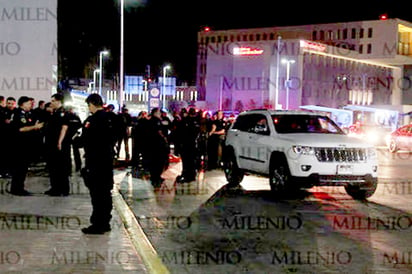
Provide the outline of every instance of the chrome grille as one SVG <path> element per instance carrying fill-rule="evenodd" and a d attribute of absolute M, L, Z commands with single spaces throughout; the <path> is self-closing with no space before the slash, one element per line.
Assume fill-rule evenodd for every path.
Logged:
<path fill-rule="evenodd" d="M 366 161 L 367 157 L 367 153 L 366 149 L 362 148 L 315 148 L 315 154 L 319 162 L 361 162 Z"/>

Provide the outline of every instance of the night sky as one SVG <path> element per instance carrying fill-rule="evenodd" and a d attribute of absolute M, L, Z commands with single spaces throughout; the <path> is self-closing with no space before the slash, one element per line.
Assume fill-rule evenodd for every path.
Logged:
<path fill-rule="evenodd" d="M 124 49 L 125 75 L 145 74 L 146 65 L 150 65 L 152 77 L 160 76 L 162 65 L 168 63 L 173 67 L 171 73 L 180 81 L 185 81 L 191 84 L 195 84 L 196 62 L 197 32 L 205 26 L 209 26 L 213 30 L 298 25 L 369 20 L 378 20 L 380 14 L 386 13 L 391 18 L 398 18 L 412 22 L 412 2 L 382 0 L 368 1 L 332 1 L 328 2 L 316 1 L 292 1 L 256 0 L 252 1 L 218 0 L 201 1 L 197 0 L 125 0 L 125 44 Z M 109 77 L 119 72 L 120 36 L 120 0 L 58 0 L 58 43 L 62 75 L 70 78 L 83 77 L 92 70 L 92 66 L 98 64 L 98 52 L 106 48 L 112 53 L 104 62 L 105 74 Z"/>

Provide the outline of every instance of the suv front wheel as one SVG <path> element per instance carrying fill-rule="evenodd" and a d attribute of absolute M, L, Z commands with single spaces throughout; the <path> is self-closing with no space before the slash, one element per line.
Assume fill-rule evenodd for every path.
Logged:
<path fill-rule="evenodd" d="M 232 148 L 226 148 L 223 155 L 223 167 L 226 179 L 228 182 L 230 187 L 231 186 L 236 186 L 240 184 L 243 179 L 244 175 L 244 171 L 240 169 L 237 163 L 235 155 Z"/>
<path fill-rule="evenodd" d="M 273 156 L 271 162 L 270 161 L 269 179 L 270 187 L 272 192 L 277 193 L 285 192 L 286 189 L 290 188 L 290 183 L 291 176 L 289 168 L 287 163 L 285 157 L 279 157 L 279 158 L 284 158 L 282 159 L 274 159 L 275 157 L 278 158 L 277 156 Z"/>
<path fill-rule="evenodd" d="M 355 199 L 359 200 L 363 200 L 372 196 L 375 192 L 377 188 L 378 183 L 377 179 L 371 178 L 367 178 L 365 183 L 358 185 L 359 184 L 353 185 L 349 185 L 345 186 L 345 189 L 348 195 L 349 195 Z"/>

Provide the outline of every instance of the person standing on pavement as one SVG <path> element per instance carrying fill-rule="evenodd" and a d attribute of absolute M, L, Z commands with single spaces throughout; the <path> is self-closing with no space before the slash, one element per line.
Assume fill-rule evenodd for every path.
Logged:
<path fill-rule="evenodd" d="M 70 139 L 68 135 L 69 121 L 69 117 L 63 107 L 63 94 L 56 93 L 51 98 L 51 102 L 50 107 L 54 110 L 45 127 L 45 151 L 50 180 L 50 189 L 45 192 L 46 195 L 55 196 L 68 196 L 70 191 L 70 182 L 69 177 L 71 173 Z"/>
<path fill-rule="evenodd" d="M 110 224 L 112 207 L 112 198 L 111 191 L 114 185 L 113 172 L 113 159 L 114 149 L 113 144 L 115 137 L 113 130 L 113 126 L 112 115 L 104 110 L 102 97 L 97 94 L 92 94 L 87 97 L 86 102 L 88 106 L 89 110 L 92 115 L 85 120 L 82 131 L 82 142 L 84 146 L 85 156 L 85 167 L 82 172 L 85 183 L 89 190 L 91 198 L 92 208 L 92 214 L 90 218 L 91 226 L 81 229 L 84 234 L 103 234 L 111 230 Z"/>
<path fill-rule="evenodd" d="M 148 166 L 146 164 L 145 166 L 144 151 L 148 147 L 145 143 L 147 139 L 147 126 L 149 121 L 148 117 L 148 113 L 145 111 L 141 111 L 138 116 L 132 130 L 132 164 L 133 168 L 137 169 L 139 168 L 143 169 Z"/>
<path fill-rule="evenodd" d="M 25 189 L 24 184 L 31 159 L 32 143 L 32 132 L 40 130 L 44 124 L 42 123 L 35 123 L 30 117 L 29 113 L 31 109 L 31 103 L 30 98 L 26 96 L 21 96 L 18 101 L 18 107 L 13 115 L 12 115 L 10 124 L 13 136 L 13 145 L 10 146 L 14 148 L 12 155 L 11 153 L 12 161 L 11 174 L 12 176 L 10 193 L 19 196 L 28 196 L 32 194 Z"/>
<path fill-rule="evenodd" d="M 181 183 L 188 182 L 196 180 L 196 162 L 198 154 L 198 150 L 197 143 L 200 131 L 200 122 L 195 109 L 190 107 L 187 117 L 183 118 L 181 122 L 181 144 L 182 144 L 180 153 L 182 160 L 182 174 L 177 177 L 176 180 Z"/>
<path fill-rule="evenodd" d="M 148 136 L 147 140 L 149 149 L 144 151 L 147 153 L 143 156 L 147 161 L 151 179 L 152 184 L 156 187 L 160 185 L 163 181 L 161 175 L 168 163 L 169 144 L 166 136 L 164 136 L 162 129 L 163 129 L 161 117 L 161 112 L 159 108 L 153 108 L 151 112 L 151 117 L 148 124 Z"/>
<path fill-rule="evenodd" d="M 34 158 L 36 162 L 44 162 L 46 161 L 45 156 L 44 135 L 44 127 L 42 130 L 38 131 L 35 137 L 36 141 L 36 149 L 35 153 Z M 33 109 L 31 112 L 33 116 L 33 120 L 35 121 L 44 122 L 46 125 L 46 119 L 48 118 L 48 114 L 45 108 L 45 106 L 46 102 L 44 100 L 40 100 L 38 104 L 38 107 Z"/>
<path fill-rule="evenodd" d="M 80 171 L 80 170 L 82 166 L 82 162 L 80 152 L 80 143 L 78 142 L 80 134 L 79 131 L 82 127 L 82 123 L 81 119 L 72 106 L 69 106 L 66 111 L 67 111 L 67 115 L 69 120 L 68 130 L 68 134 L 71 150 L 73 151 L 73 155 L 75 166 L 75 172 Z M 72 169 L 71 167 L 70 170 Z"/>
<path fill-rule="evenodd" d="M 114 154 L 113 156 L 114 158 L 118 158 L 118 154 L 120 154 L 120 150 L 117 149 L 117 144 L 120 137 L 122 131 L 121 128 L 121 120 L 118 114 L 114 112 L 115 107 L 113 104 L 109 104 L 105 109 L 105 110 L 108 114 L 111 121 L 112 121 L 114 134 L 115 134 L 115 137 L 113 141 Z"/>
<path fill-rule="evenodd" d="M 6 126 L 6 102 L 5 97 L 0 95 L 0 144 L 4 145 L 6 140 L 5 137 L 5 133 L 7 129 Z M 6 170 L 7 163 L 7 159 L 6 159 L 5 155 L 0 156 L 0 178 L 7 177 L 7 168 Z"/>
<path fill-rule="evenodd" d="M 4 177 L 11 177 L 11 168 L 12 161 L 11 157 L 14 153 L 13 145 L 14 141 L 14 133 L 11 126 L 11 122 L 17 109 L 16 108 L 16 99 L 13 97 L 7 97 L 6 102 L 6 107 L 2 110 L 4 110 L 4 122 L 3 127 L 1 132 L 2 136 L 2 144 L 4 144 L 1 157 L 5 158 L 3 169 L 4 167 Z"/>
<path fill-rule="evenodd" d="M 217 118 L 211 122 L 211 130 L 209 131 L 208 144 L 208 169 L 211 170 L 218 168 L 220 166 L 219 162 L 221 154 L 221 151 L 226 131 L 225 129 L 226 127 L 224 119 L 223 111 L 220 110 L 215 113 Z"/>
<path fill-rule="evenodd" d="M 117 158 L 119 158 L 121 151 L 122 145 L 124 142 L 125 159 L 127 163 L 130 160 L 129 139 L 131 135 L 132 118 L 127 108 L 123 107 L 122 112 L 118 114 L 119 124 L 119 133 L 117 143 Z"/>

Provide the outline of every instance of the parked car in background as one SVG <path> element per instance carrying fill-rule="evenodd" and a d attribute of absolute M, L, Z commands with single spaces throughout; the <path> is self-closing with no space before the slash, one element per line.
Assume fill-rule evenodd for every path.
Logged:
<path fill-rule="evenodd" d="M 390 152 L 394 153 L 398 151 L 399 150 L 406 150 L 411 151 L 412 149 L 412 124 L 410 124 L 401 127 L 386 136 L 386 144 Z"/>
<path fill-rule="evenodd" d="M 345 130 L 349 137 L 355 137 L 363 140 L 375 146 L 383 146 L 383 148 L 386 144 L 385 137 L 391 132 L 390 129 L 381 127 L 382 126 L 368 124 L 356 123 L 352 125 L 346 130 Z"/>

